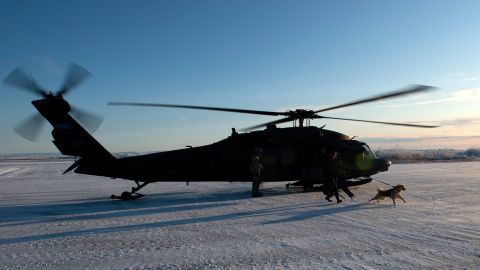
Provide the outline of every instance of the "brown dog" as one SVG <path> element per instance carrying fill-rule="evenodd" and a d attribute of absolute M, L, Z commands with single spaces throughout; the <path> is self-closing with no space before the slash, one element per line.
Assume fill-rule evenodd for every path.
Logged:
<path fill-rule="evenodd" d="M 402 185 L 398 185 L 388 190 L 383 190 L 379 188 L 378 191 L 377 195 L 369 201 L 377 200 L 377 202 L 381 200 L 383 201 L 384 200 L 387 198 L 391 198 L 393 202 L 394 205 L 396 205 L 395 199 L 397 198 L 401 199 L 405 204 L 407 202 L 401 197 L 400 193 L 405 190 L 406 190 L 404 186 Z"/>

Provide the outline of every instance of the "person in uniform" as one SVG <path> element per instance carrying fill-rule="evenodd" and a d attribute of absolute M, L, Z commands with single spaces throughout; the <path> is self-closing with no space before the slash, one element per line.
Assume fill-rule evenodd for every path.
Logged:
<path fill-rule="evenodd" d="M 261 163 L 261 161 L 262 149 L 259 147 L 255 147 L 251 157 L 250 167 L 249 169 L 252 176 L 253 181 L 252 184 L 252 197 L 258 197 L 262 195 L 260 191 L 261 179 L 261 175 L 263 167 Z"/>
<path fill-rule="evenodd" d="M 330 156 L 327 161 L 325 170 L 326 176 L 326 182 L 324 190 L 324 194 L 326 195 L 325 199 L 331 202 L 331 197 L 335 196 L 337 203 L 342 202 L 338 190 L 341 189 L 351 198 L 355 195 L 349 190 L 345 180 L 341 175 L 348 169 L 343 165 L 339 152 L 334 151 Z"/>

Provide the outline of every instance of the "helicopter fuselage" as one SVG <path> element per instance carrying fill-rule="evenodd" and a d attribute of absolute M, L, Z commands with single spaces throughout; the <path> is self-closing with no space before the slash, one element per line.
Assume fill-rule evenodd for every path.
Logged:
<path fill-rule="evenodd" d="M 315 127 L 304 127 L 278 128 L 270 127 L 264 130 L 240 134 L 234 132 L 228 138 L 209 145 L 136 156 L 119 158 L 106 164 L 100 164 L 86 160 L 74 171 L 78 173 L 99 175 L 145 182 L 178 181 L 209 181 L 252 182 L 252 177 L 249 167 L 255 147 L 263 150 L 260 159 L 262 167 L 261 178 L 262 182 L 266 182 L 300 180 L 314 184 L 323 183 L 326 177 L 325 167 L 328 162 L 327 152 L 337 151 L 346 170 L 335 175 L 346 179 L 369 176 L 388 169 L 389 161 L 377 157 L 365 143 L 354 140 L 343 134 Z"/>

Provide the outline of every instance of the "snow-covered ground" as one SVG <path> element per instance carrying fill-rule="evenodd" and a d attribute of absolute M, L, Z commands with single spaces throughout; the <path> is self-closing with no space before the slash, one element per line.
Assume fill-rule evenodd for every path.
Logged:
<path fill-rule="evenodd" d="M 480 269 L 480 162 L 392 165 L 390 171 L 377 175 L 377 179 L 393 184 L 403 184 L 408 188 L 404 195 L 407 205 L 400 202 L 394 208 L 390 200 L 380 203 L 365 203 L 376 194 L 376 187 L 387 187 L 375 181 L 354 190 L 356 201 L 347 200 L 341 204 L 327 203 L 320 192 L 305 193 L 284 189 L 284 183 L 270 183 L 265 185 L 265 197 L 250 198 L 250 183 L 190 183 L 189 187 L 182 183 L 158 183 L 147 186 L 144 190 L 147 197 L 134 201 L 110 200 L 109 195 L 130 189 L 131 183 L 127 181 L 62 173 L 71 162 L 26 162 L 4 161 L 0 164 L 0 269 L 81 269 L 85 268 L 130 269 L 182 269 L 242 268 L 251 269 L 320 269 L 324 268 L 343 269 Z"/>

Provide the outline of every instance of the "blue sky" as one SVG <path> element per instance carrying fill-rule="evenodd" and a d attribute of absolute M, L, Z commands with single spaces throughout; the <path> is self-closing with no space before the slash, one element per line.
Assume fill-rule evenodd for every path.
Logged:
<path fill-rule="evenodd" d="M 78 63 L 94 74 L 87 82 L 66 97 L 71 103 L 105 116 L 103 124 L 94 136 L 111 151 L 146 151 L 172 149 L 186 145 L 203 145 L 228 136 L 232 127 L 240 128 L 275 119 L 249 115 L 181 110 L 145 108 L 107 107 L 107 101 L 122 101 L 174 103 L 269 110 L 282 110 L 298 108 L 319 108 L 402 88 L 413 83 L 433 85 L 439 88 L 434 93 L 327 112 L 323 115 L 385 121 L 439 123 L 443 128 L 427 130 L 325 120 L 312 122 L 359 138 L 379 147 L 431 148 L 436 147 L 466 148 L 480 145 L 480 50 L 479 1 L 169 1 L 0 1 L 0 77 L 5 78 L 16 66 L 24 66 L 44 87 L 56 89 L 62 81 L 64 72 L 69 62 Z M 39 152 L 56 152 L 51 142 L 50 128 L 46 128 L 36 143 L 29 142 L 17 135 L 11 128 L 35 111 L 29 102 L 35 97 L 1 84 L 0 89 L 0 153 Z"/>

